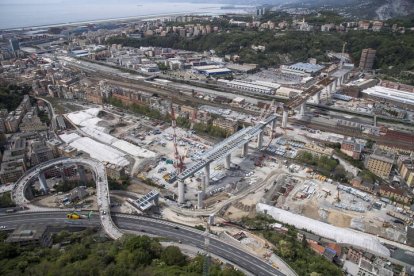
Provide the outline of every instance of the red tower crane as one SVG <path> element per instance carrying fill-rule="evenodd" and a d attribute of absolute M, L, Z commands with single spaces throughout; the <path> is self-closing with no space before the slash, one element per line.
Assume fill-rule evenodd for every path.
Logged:
<path fill-rule="evenodd" d="M 175 166 L 179 174 L 180 173 L 184 170 L 184 157 L 179 154 L 178 149 L 177 143 L 176 126 L 176 120 L 175 113 L 172 102 L 171 100 L 171 113 L 172 121 L 173 135 L 174 155 L 175 162 Z"/>

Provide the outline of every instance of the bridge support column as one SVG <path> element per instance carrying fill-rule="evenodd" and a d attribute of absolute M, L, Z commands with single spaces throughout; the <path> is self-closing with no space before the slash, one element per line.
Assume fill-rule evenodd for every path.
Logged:
<path fill-rule="evenodd" d="M 203 191 L 199 191 L 197 195 L 197 201 L 198 209 L 200 209 L 204 208 L 204 201 L 203 203 L 204 197 L 204 193 Z"/>
<path fill-rule="evenodd" d="M 340 79 L 340 85 L 342 85 L 344 81 L 344 76 L 341 76 Z"/>
<path fill-rule="evenodd" d="M 248 142 L 244 144 L 242 148 L 242 157 L 246 157 L 248 153 Z"/>
<path fill-rule="evenodd" d="M 48 192 L 48 188 L 46 179 L 44 173 L 45 172 L 40 172 L 38 176 L 38 178 L 41 190 L 46 194 Z"/>
<path fill-rule="evenodd" d="M 260 150 L 262 148 L 263 142 L 263 131 L 260 131 L 257 138 L 257 148 Z"/>
<path fill-rule="evenodd" d="M 300 114 L 302 117 L 305 116 L 306 110 L 306 103 L 305 102 L 301 104 L 300 109 Z"/>
<path fill-rule="evenodd" d="M 322 92 L 319 92 L 315 94 L 314 98 L 315 104 L 318 104 L 319 106 L 320 102 L 320 93 Z"/>
<path fill-rule="evenodd" d="M 276 126 L 277 122 L 275 118 L 271 123 L 271 128 L 272 134 L 273 136 L 276 130 Z"/>
<path fill-rule="evenodd" d="M 205 185 L 206 187 L 209 186 L 210 174 L 210 163 L 207 163 L 205 167 L 204 166 L 205 181 Z"/>
<path fill-rule="evenodd" d="M 329 84 L 326 89 L 326 95 L 327 95 L 326 99 L 327 103 L 330 103 L 331 102 L 332 94 L 332 84 Z"/>
<path fill-rule="evenodd" d="M 80 165 L 78 165 L 77 168 L 80 180 L 80 182 L 84 185 L 86 185 L 87 180 L 86 177 L 84 168 Z"/>
<path fill-rule="evenodd" d="M 282 124 L 282 128 L 286 128 L 287 127 L 288 115 L 288 110 L 286 109 L 283 110 Z"/>
<path fill-rule="evenodd" d="M 231 163 L 231 156 L 229 153 L 227 156 L 226 154 L 225 163 L 225 167 L 228 171 L 230 169 Z"/>
<path fill-rule="evenodd" d="M 185 202 L 185 188 L 184 181 L 180 180 L 179 179 L 178 186 L 178 203 L 180 204 L 184 204 Z"/>
<path fill-rule="evenodd" d="M 337 81 L 335 78 L 335 80 L 332 84 L 332 89 L 334 94 L 336 91 L 337 85 Z"/>

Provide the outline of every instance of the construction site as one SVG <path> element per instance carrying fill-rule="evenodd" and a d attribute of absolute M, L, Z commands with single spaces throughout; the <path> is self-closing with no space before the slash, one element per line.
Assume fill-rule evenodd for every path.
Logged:
<path fill-rule="evenodd" d="M 315 145 L 315 138 L 333 142 L 342 139 L 342 135 L 308 129 L 301 125 L 285 125 L 286 121 L 276 113 L 281 107 L 273 103 L 264 106 L 255 122 L 248 125 L 219 143 L 190 129 L 177 127 L 175 109 L 171 104 L 169 110 L 172 123 L 141 116 L 109 105 L 99 108 L 93 105 L 78 105 L 81 110 L 66 114 L 65 118 L 74 125 L 75 130 L 65 131 L 60 134 L 60 138 L 70 146 L 85 152 L 102 161 L 126 168 L 126 174 L 141 181 L 139 185 L 134 183 L 127 189 L 143 197 L 148 194 L 154 186 L 161 192 L 162 213 L 178 220 L 184 219 L 165 210 L 170 210 L 174 213 L 194 212 L 194 222 L 196 217 L 214 213 L 226 220 L 235 221 L 246 215 L 254 215 L 256 203 L 262 202 L 285 209 L 289 211 L 338 226 L 352 228 L 398 241 L 406 240 L 404 226 L 394 222 L 395 219 L 389 216 L 390 212 L 396 212 L 395 207 L 383 204 L 379 211 L 373 207 L 380 199 L 348 187 L 339 185 L 331 180 L 308 171 L 305 167 L 295 164 L 295 157 L 302 151 L 315 151 L 324 153 L 324 149 Z M 132 205 L 124 202 L 129 209 L 134 209 Z M 246 121 L 252 120 L 246 116 Z"/>

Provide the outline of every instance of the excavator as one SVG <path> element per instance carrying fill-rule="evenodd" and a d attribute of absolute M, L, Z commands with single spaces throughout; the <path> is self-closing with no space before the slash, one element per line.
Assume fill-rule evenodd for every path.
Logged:
<path fill-rule="evenodd" d="M 86 215 L 79 214 L 75 212 L 69 213 L 66 215 L 67 219 L 73 220 L 84 219 L 90 219 L 92 215 L 93 212 L 91 210 L 86 217 Z"/>

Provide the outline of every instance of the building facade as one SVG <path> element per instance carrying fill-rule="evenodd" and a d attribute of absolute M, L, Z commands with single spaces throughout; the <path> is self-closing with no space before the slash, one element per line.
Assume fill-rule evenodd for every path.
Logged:
<path fill-rule="evenodd" d="M 363 49 L 361 55 L 359 68 L 362 70 L 372 70 L 374 63 L 376 54 L 376 50 L 375 50 L 371 48 L 366 48 L 368 49 Z"/>
<path fill-rule="evenodd" d="M 389 177 L 392 167 L 393 167 L 395 155 L 391 153 L 383 151 L 379 149 L 376 149 L 373 154 L 372 154 L 366 159 L 365 166 L 367 169 L 379 177 L 383 178 L 385 179 Z"/>

